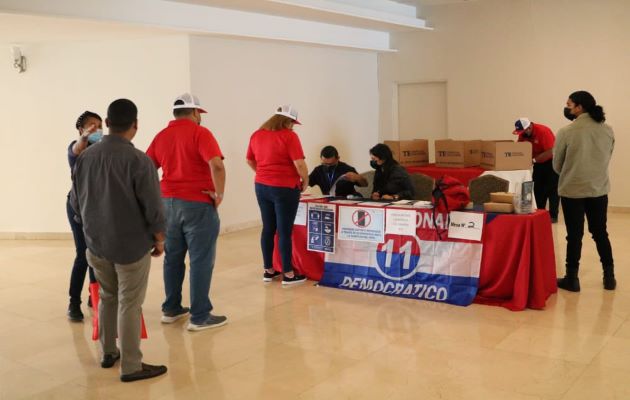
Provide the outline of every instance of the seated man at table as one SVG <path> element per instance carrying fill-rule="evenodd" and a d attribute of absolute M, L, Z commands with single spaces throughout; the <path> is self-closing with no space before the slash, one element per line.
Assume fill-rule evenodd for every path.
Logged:
<path fill-rule="evenodd" d="M 361 196 L 355 189 L 355 185 L 362 187 L 368 186 L 367 180 L 362 176 L 358 174 L 355 168 L 341 161 L 337 149 L 332 146 L 325 146 L 321 151 L 320 155 L 321 165 L 316 167 L 309 175 L 309 186 L 319 186 L 323 195 L 331 195 L 345 197 L 349 195 Z"/>
<path fill-rule="evenodd" d="M 558 186 L 559 176 L 552 168 L 553 149 L 555 141 L 555 137 L 550 128 L 541 124 L 532 122 L 527 118 L 519 118 L 515 123 L 515 129 L 513 134 L 518 135 L 518 142 L 528 141 L 532 144 L 534 193 L 538 209 L 545 209 L 547 201 L 549 199 L 549 212 L 553 223 L 557 223 L 559 205 Z"/>

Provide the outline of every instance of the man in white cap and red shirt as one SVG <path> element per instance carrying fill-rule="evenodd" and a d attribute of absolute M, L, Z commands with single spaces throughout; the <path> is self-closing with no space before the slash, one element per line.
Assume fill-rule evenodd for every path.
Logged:
<path fill-rule="evenodd" d="M 157 134 L 147 151 L 157 168 L 162 168 L 161 188 L 166 217 L 166 232 L 165 255 L 163 269 L 166 298 L 162 306 L 162 323 L 172 323 L 191 314 L 187 330 L 196 331 L 222 326 L 228 322 L 226 317 L 211 314 L 212 308 L 209 293 L 216 253 L 216 244 L 219 232 L 220 221 L 217 210 L 223 199 L 225 180 L 225 171 L 222 153 L 216 140 L 211 132 L 201 125 L 201 114 L 206 113 L 197 97 L 187 93 L 178 97 L 173 104 L 174 120 L 170 121 L 167 127 Z M 182 306 L 182 286 L 185 275 L 185 260 L 187 252 L 190 259 L 190 308 Z"/>
<path fill-rule="evenodd" d="M 549 212 L 553 223 L 557 223 L 559 205 L 558 186 L 558 174 L 553 170 L 552 163 L 553 153 L 552 153 L 555 141 L 555 137 L 550 128 L 541 124 L 531 122 L 528 118 L 523 117 L 518 119 L 515 123 L 515 129 L 513 134 L 518 135 L 518 142 L 528 141 L 532 144 L 534 193 L 538 208 L 545 209 L 547 201 L 549 199 Z"/>

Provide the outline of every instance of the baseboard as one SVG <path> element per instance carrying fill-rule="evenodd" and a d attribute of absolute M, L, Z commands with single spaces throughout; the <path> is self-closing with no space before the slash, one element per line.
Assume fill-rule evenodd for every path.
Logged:
<path fill-rule="evenodd" d="M 608 208 L 609 212 L 620 213 L 630 213 L 630 207 L 626 206 L 609 206 Z"/>
<path fill-rule="evenodd" d="M 250 221 L 238 224 L 234 224 L 226 226 L 221 228 L 220 233 L 221 234 L 227 234 L 261 226 L 261 221 L 259 220 L 253 220 L 255 221 Z"/>
<path fill-rule="evenodd" d="M 0 232 L 0 240 L 69 240 L 73 239 L 72 233 L 66 232 Z"/>
<path fill-rule="evenodd" d="M 0 240 L 73 240 L 73 235 L 69 232 L 0 232 Z M 254 221 L 250 221 L 238 224 L 229 225 L 221 228 L 220 234 L 227 234 L 261 226 L 261 220 L 256 220 Z"/>

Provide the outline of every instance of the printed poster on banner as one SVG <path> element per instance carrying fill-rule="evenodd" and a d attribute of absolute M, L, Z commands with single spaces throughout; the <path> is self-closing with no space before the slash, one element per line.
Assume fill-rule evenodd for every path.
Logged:
<path fill-rule="evenodd" d="M 307 215 L 308 219 L 308 244 L 307 249 L 311 251 L 327 253 L 335 253 L 335 232 L 336 210 L 336 206 L 327 204 L 309 203 Z"/>
<path fill-rule="evenodd" d="M 483 244 L 471 240 L 457 239 L 448 236 L 448 215 L 444 213 L 435 213 L 431 210 L 421 209 L 417 211 L 416 229 L 414 235 L 387 234 L 382 242 L 378 243 L 352 240 L 338 241 L 335 254 L 326 254 L 324 273 L 319 284 L 323 286 L 374 293 L 420 300 L 427 300 L 463 306 L 471 304 L 477 293 Z"/>
<path fill-rule="evenodd" d="M 383 242 L 385 234 L 384 230 L 385 226 L 384 209 L 371 208 L 365 207 L 351 207 L 339 206 L 339 240 L 347 240 L 369 242 L 379 243 Z"/>

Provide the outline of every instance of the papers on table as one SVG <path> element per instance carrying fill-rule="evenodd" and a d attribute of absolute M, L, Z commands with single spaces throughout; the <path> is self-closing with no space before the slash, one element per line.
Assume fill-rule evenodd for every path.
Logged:
<path fill-rule="evenodd" d="M 414 208 L 433 208 L 433 205 L 431 201 L 427 201 L 422 200 L 418 201 L 417 201 L 413 204 Z"/>
<path fill-rule="evenodd" d="M 391 203 L 373 202 L 368 201 L 366 202 L 361 202 L 356 205 L 359 205 L 364 206 L 383 207 L 390 205 Z"/>
<path fill-rule="evenodd" d="M 306 194 L 302 194 L 301 197 L 302 200 L 313 200 L 324 199 L 333 197 L 335 196 L 327 195 L 316 195 Z"/>
<path fill-rule="evenodd" d="M 351 205 L 357 204 L 363 201 L 359 200 L 345 200 L 342 199 L 338 200 L 333 200 L 328 202 L 332 204 Z"/>

